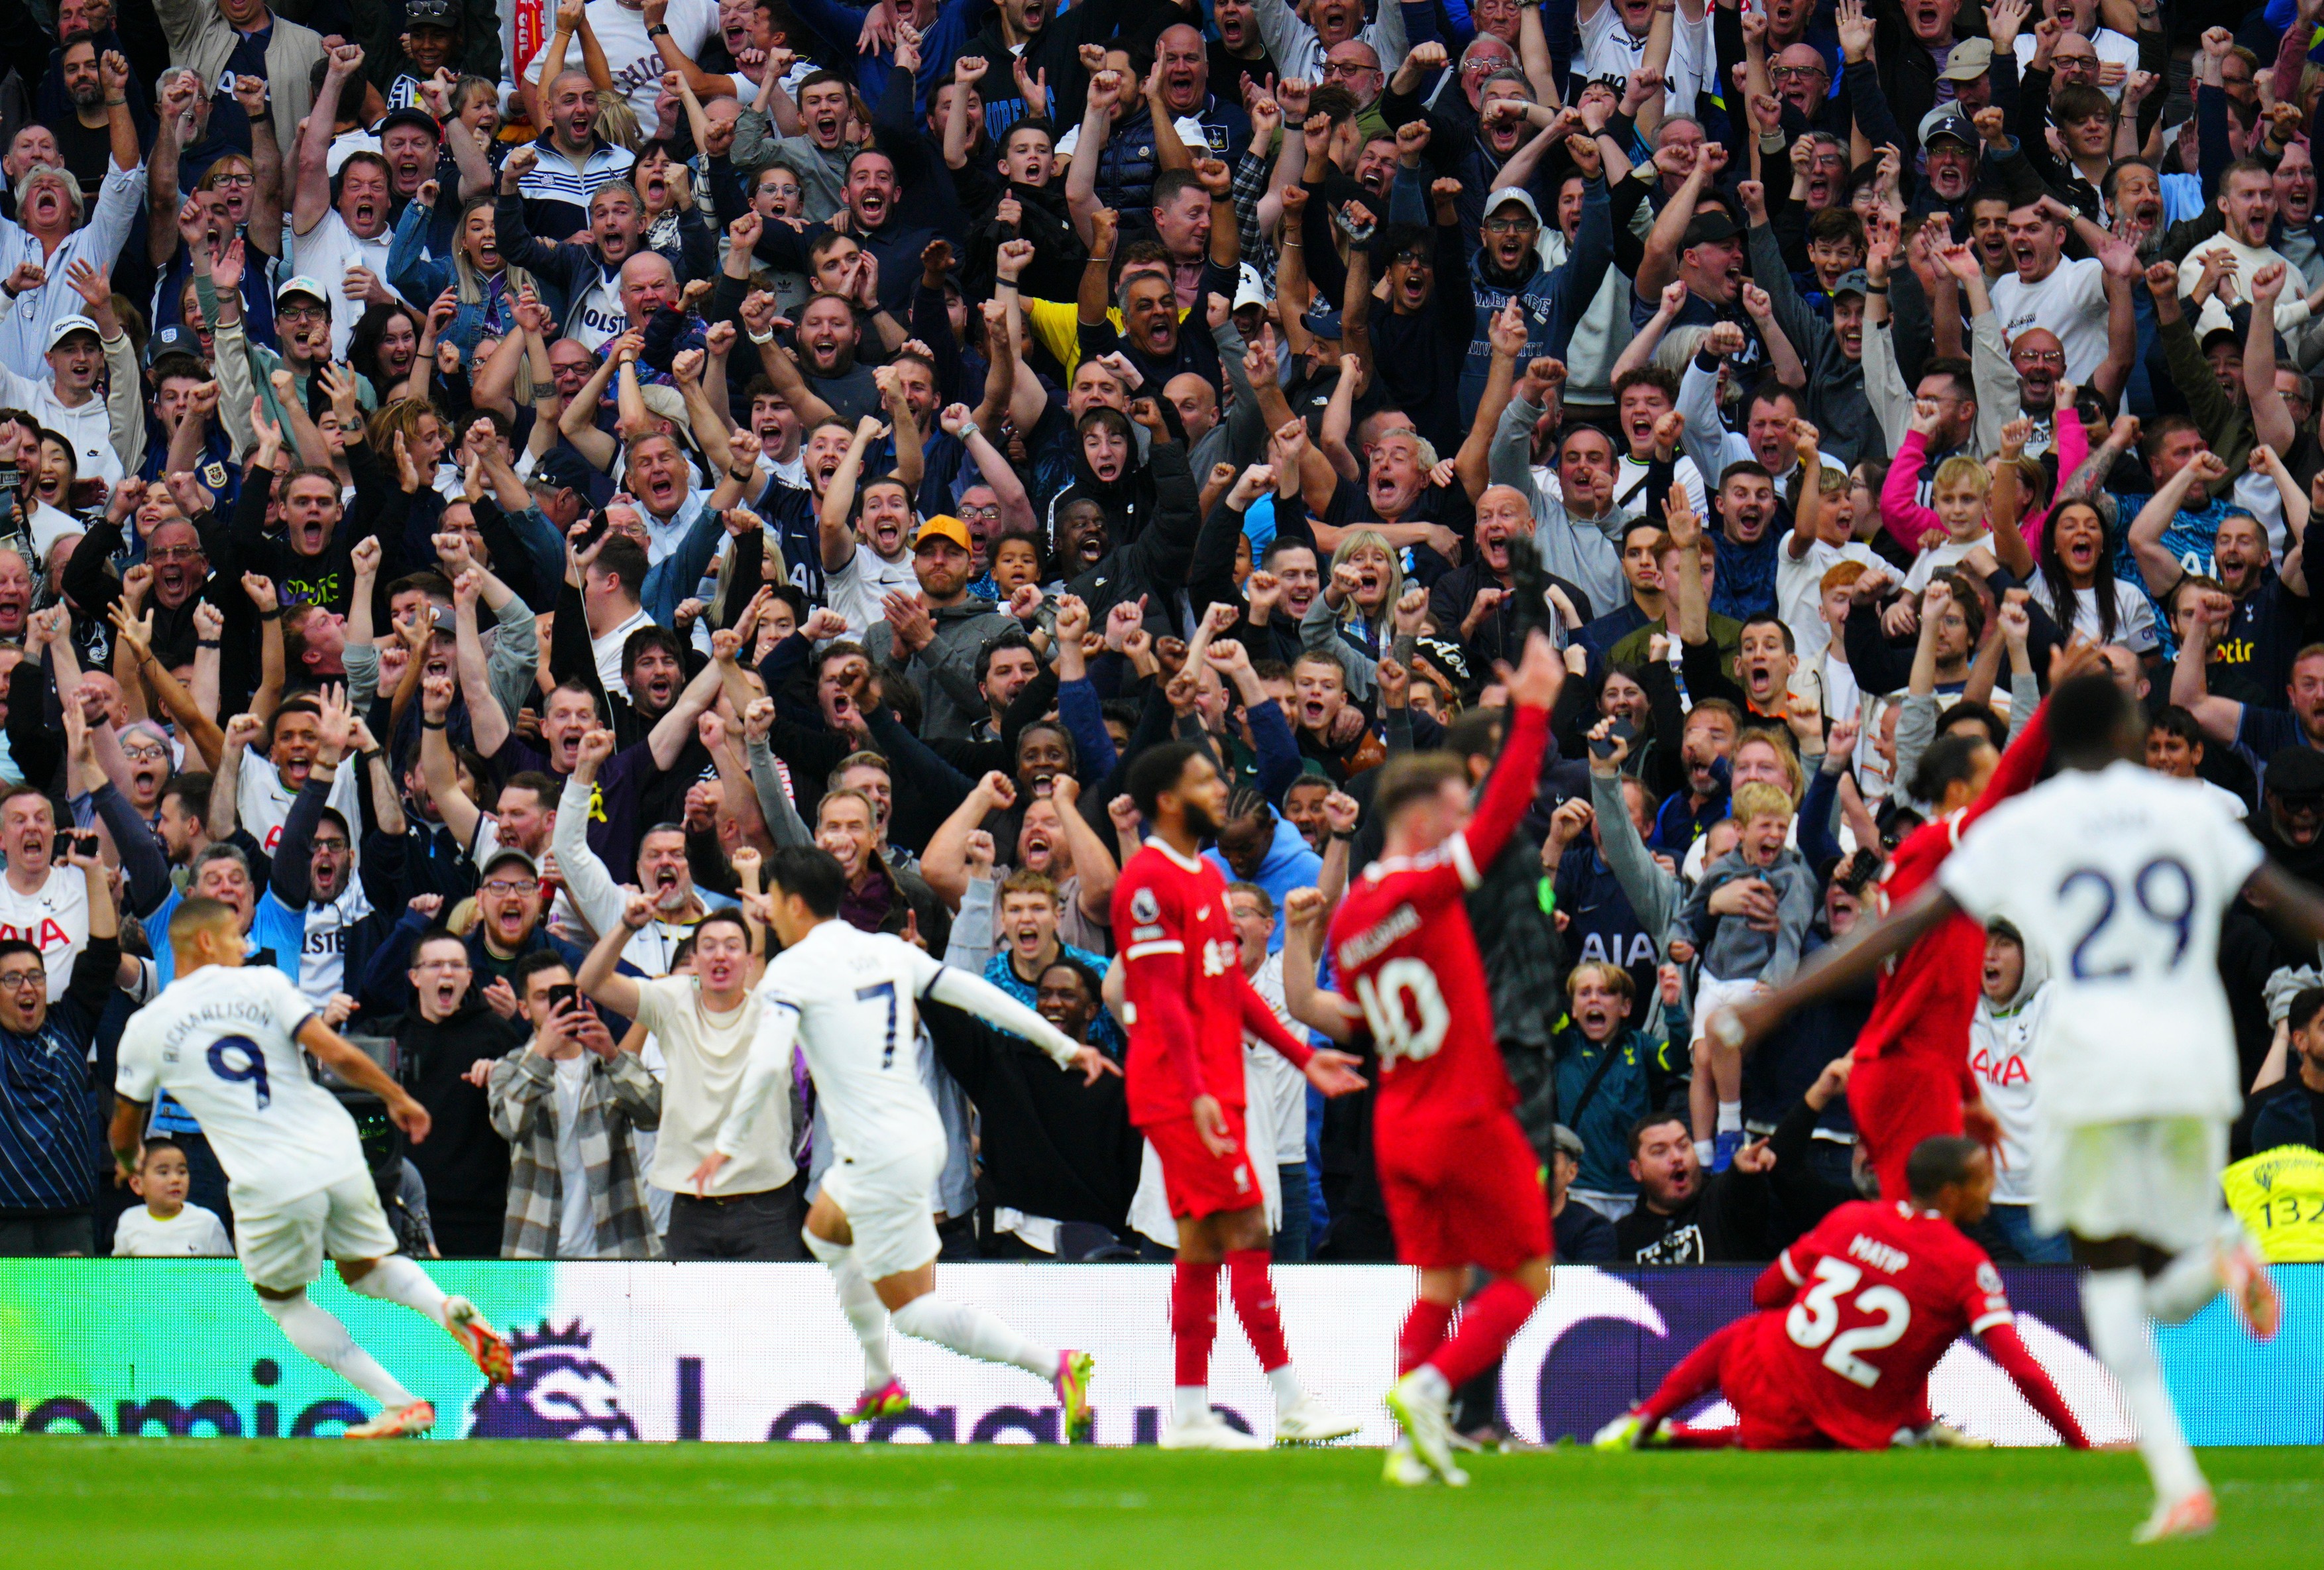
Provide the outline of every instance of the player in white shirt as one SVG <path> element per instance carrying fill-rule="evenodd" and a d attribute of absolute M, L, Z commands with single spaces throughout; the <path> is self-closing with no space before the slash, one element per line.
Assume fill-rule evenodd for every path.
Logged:
<path fill-rule="evenodd" d="M 178 978 L 132 1019 L 120 1042 L 110 1143 L 124 1174 L 134 1170 L 151 1104 L 164 1089 L 196 1117 L 228 1178 L 237 1231 L 236 1251 L 263 1306 L 298 1348 L 380 1401 L 379 1416 L 346 1430 L 349 1438 L 421 1435 L 434 1423 L 433 1405 L 411 1393 L 355 1343 L 343 1323 L 306 1296 L 327 1253 L 350 1290 L 410 1307 L 446 1327 L 492 1381 L 505 1384 L 513 1378 L 510 1347 L 466 1298 L 445 1295 L 419 1266 L 398 1252 L 349 1113 L 310 1074 L 301 1048 L 350 1085 L 382 1097 L 394 1123 L 417 1143 L 430 1126 L 427 1111 L 372 1060 L 326 1025 L 287 975 L 272 967 L 243 967 L 244 939 L 235 910 L 220 901 L 194 898 L 180 904 L 169 926 Z"/>
<path fill-rule="evenodd" d="M 2257 1339 L 2275 1334 L 2281 1305 L 2261 1261 L 2221 1198 L 2228 1126 L 2240 1109 L 2236 1040 L 2216 962 L 2221 915 L 2245 887 L 2286 937 L 2324 938 L 2324 897 L 2272 864 L 2240 823 L 2200 786 L 2143 768 L 2146 725 L 2109 675 L 2061 680 L 2047 703 L 2057 778 L 1996 808 L 1967 832 L 1930 885 L 1879 922 L 1861 927 L 1797 978 L 1814 994 L 1859 982 L 1958 911 L 1983 923 L 2001 912 L 2056 965 L 2037 1039 L 2043 1085 L 2035 1105 L 2034 1220 L 2041 1231 L 2066 1231 L 2086 1275 L 2081 1291 L 2093 1350 L 2118 1380 L 2159 1499 L 2136 1541 L 2200 1534 L 2213 1524 L 2213 1499 L 2181 1432 L 2153 1350 L 2149 1322 L 2183 1323 L 2225 1288 Z M 1777 1013 L 1755 999 L 1735 1010 L 1752 1035 L 1772 1024 Z"/>
<path fill-rule="evenodd" d="M 1023 1037 L 1091 1081 L 1116 1067 L 1094 1048 L 1079 1045 L 1001 990 L 894 937 L 862 933 L 836 917 L 846 878 L 836 859 L 818 848 L 779 848 L 768 861 L 770 925 L 782 947 L 761 980 L 759 1036 L 733 1108 L 689 1186 L 705 1193 L 732 1155 L 750 1149 L 752 1127 L 764 1104 L 788 1086 L 795 1047 L 804 1054 L 835 1148 L 803 1234 L 808 1250 L 830 1269 L 866 1360 L 866 1388 L 848 1422 L 899 1413 L 910 1404 L 887 1358 L 887 1325 L 974 1358 L 1012 1364 L 1049 1381 L 1065 1408 L 1067 1440 L 1086 1439 L 1092 1420 L 1087 1397 L 1093 1362 L 1086 1353 L 1038 1346 L 982 1307 L 942 1301 L 934 1295 L 937 1240 L 931 1199 L 947 1150 L 943 1126 L 917 1067 L 918 1001 L 929 996 Z"/>

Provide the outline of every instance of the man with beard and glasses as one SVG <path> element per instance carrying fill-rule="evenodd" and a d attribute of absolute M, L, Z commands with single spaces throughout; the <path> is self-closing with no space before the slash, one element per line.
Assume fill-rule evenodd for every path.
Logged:
<path fill-rule="evenodd" d="M 392 240 L 392 173 L 385 159 L 374 152 L 349 153 L 334 176 L 328 170 L 332 117 L 343 96 L 361 70 L 364 51 L 351 44 L 335 49 L 311 116 L 297 144 L 292 209 L 293 258 L 301 273 L 323 284 L 331 319 L 331 358 L 344 358 L 356 320 L 372 303 L 396 301 L 385 281 Z"/>
<path fill-rule="evenodd" d="M 86 297 L 74 280 L 88 267 L 108 270 L 122 254 L 142 196 L 144 180 L 143 157 L 124 95 L 127 66 L 118 54 L 108 54 L 100 66 L 108 117 L 111 162 L 93 212 L 87 211 L 78 179 L 60 166 L 37 166 L 18 181 L 14 221 L 0 218 L 0 292 L 9 307 L 0 328 L 0 364 L 23 377 L 38 379 L 45 369 L 42 356 L 54 345 L 56 322 L 79 319 Z"/>

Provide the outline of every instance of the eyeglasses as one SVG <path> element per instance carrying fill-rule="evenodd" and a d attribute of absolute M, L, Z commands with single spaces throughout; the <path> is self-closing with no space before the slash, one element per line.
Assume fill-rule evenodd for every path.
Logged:
<path fill-rule="evenodd" d="M 470 967 L 465 958 L 456 959 L 440 959 L 417 962 L 410 967 L 415 971 L 466 972 Z"/>
<path fill-rule="evenodd" d="M 124 758 L 133 762 L 153 762 L 167 761 L 171 754 L 169 749 L 157 745 L 133 745 L 124 744 L 121 749 Z"/>
<path fill-rule="evenodd" d="M 959 514 L 963 519 L 996 520 L 1001 516 L 1001 508 L 996 504 L 986 506 L 964 506 L 959 509 Z"/>
<path fill-rule="evenodd" d="M 2021 350 L 2014 356 L 2029 364 L 2039 365 L 2063 366 L 2063 351 Z"/>
<path fill-rule="evenodd" d="M 1779 82 L 1790 79 L 1803 79 L 1828 77 L 1828 71 L 1822 66 L 1786 65 L 1769 67 L 1767 73 L 1771 80 Z"/>
<path fill-rule="evenodd" d="M 44 969 L 34 968 L 0 974 L 0 990 L 13 992 L 21 991 L 29 986 L 44 986 L 46 978 Z"/>
<path fill-rule="evenodd" d="M 328 320 L 328 311 L 325 307 L 310 305 L 281 307 L 275 311 L 278 321 L 294 323 L 309 320 Z"/>
<path fill-rule="evenodd" d="M 254 177 L 249 173 L 219 172 L 212 175 L 208 182 L 213 186 L 250 186 L 254 184 Z"/>
<path fill-rule="evenodd" d="M 1526 233 L 1537 230 L 1540 225 L 1528 216 L 1510 218 L 1489 217 L 1485 222 L 1485 228 L 1488 233 L 1499 235 Z"/>
<path fill-rule="evenodd" d="M 481 887 L 483 891 L 503 897 L 514 896 L 535 891 L 538 885 L 530 882 L 504 880 L 493 880 L 484 882 Z"/>
<path fill-rule="evenodd" d="M 1377 73 L 1379 67 L 1353 61 L 1326 61 L 1321 75 L 1327 79 L 1336 77 L 1349 77 Z"/>
<path fill-rule="evenodd" d="M 1418 248 L 1406 248 L 1396 253 L 1391 258 L 1391 265 L 1397 264 L 1426 267 L 1433 264 L 1433 260 L 1427 253 Z"/>
<path fill-rule="evenodd" d="M 347 854 L 351 848 L 347 841 L 318 838 L 311 841 L 311 849 L 315 852 L 335 854 Z"/>
<path fill-rule="evenodd" d="M 200 547 L 181 545 L 151 549 L 148 552 L 148 559 L 156 562 L 165 562 L 198 559 L 204 555 Z"/>

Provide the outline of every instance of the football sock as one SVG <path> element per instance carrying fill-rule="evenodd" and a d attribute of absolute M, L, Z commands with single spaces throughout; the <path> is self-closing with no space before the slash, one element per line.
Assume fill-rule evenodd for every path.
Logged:
<path fill-rule="evenodd" d="M 2158 1324 L 2179 1325 L 2190 1318 L 2217 1295 L 2222 1284 L 2218 1251 L 2208 1242 L 2179 1252 L 2161 1273 L 2144 1281 L 2143 1297 L 2145 1314 Z"/>
<path fill-rule="evenodd" d="M 831 1242 L 803 1229 L 802 1237 L 810 1253 L 832 1272 L 842 1308 L 861 1345 L 866 1367 L 865 1390 L 878 1390 L 894 1379 L 887 1345 L 890 1316 L 849 1247 Z"/>
<path fill-rule="evenodd" d="M 263 1307 L 280 1325 L 288 1339 L 309 1358 L 343 1377 L 385 1407 L 398 1408 L 410 1404 L 416 1398 L 355 1343 L 343 1323 L 332 1314 L 311 1302 L 304 1293 L 290 1298 L 260 1298 Z"/>
<path fill-rule="evenodd" d="M 1226 1255 L 1230 1293 L 1237 1314 L 1263 1370 L 1272 1372 L 1287 1365 L 1290 1360 L 1282 1330 L 1278 1308 L 1271 1281 L 1269 1255 L 1266 1250 L 1240 1250 Z"/>
<path fill-rule="evenodd" d="M 1265 1371 L 1278 1411 L 1287 1411 L 1306 1399 L 1306 1392 L 1293 1365 L 1287 1362 Z"/>
<path fill-rule="evenodd" d="M 1180 1390 L 1206 1389 L 1212 1348 L 1217 1327 L 1219 1261 L 1194 1262 L 1182 1258 L 1175 1265 L 1171 1293 L 1171 1328 L 1174 1350 L 1175 1384 Z"/>
<path fill-rule="evenodd" d="M 1716 1131 L 1721 1133 L 1742 1131 L 1742 1103 L 1738 1101 L 1719 1101 L 1716 1113 Z"/>
<path fill-rule="evenodd" d="M 1176 1422 L 1181 1426 L 1205 1418 L 1211 1412 L 1207 1385 L 1178 1385 L 1174 1388 L 1174 1415 Z"/>
<path fill-rule="evenodd" d="M 1674 1413 L 1719 1385 L 1720 1367 L 1727 1346 L 1754 1321 L 1747 1316 L 1720 1329 L 1696 1347 L 1670 1370 L 1652 1394 L 1640 1405 L 1639 1415 L 1650 1427 L 1666 1421 Z"/>
<path fill-rule="evenodd" d="M 1452 1389 L 1459 1387 L 1493 1363 L 1530 1315 L 1537 1300 L 1532 1292 L 1515 1280 L 1504 1279 L 1491 1282 L 1462 1306 L 1457 1326 L 1450 1336 L 1426 1361 Z"/>
<path fill-rule="evenodd" d="M 1406 1373 L 1427 1359 L 1443 1342 L 1450 1327 L 1454 1306 L 1436 1303 L 1417 1298 L 1405 1320 L 1399 1335 L 1397 1374 Z"/>
<path fill-rule="evenodd" d="M 2081 1294 L 2092 1349 L 2118 1382 L 2129 1413 L 2138 1431 L 2137 1444 L 2161 1500 L 2172 1503 L 2203 1491 L 2205 1484 L 2194 1456 L 2184 1437 L 2163 1378 L 2144 1311 L 2145 1283 L 2136 1270 L 2092 1271 L 2082 1279 Z"/>
<path fill-rule="evenodd" d="M 1059 1353 L 1029 1341 L 996 1315 L 976 1305 L 942 1300 L 932 1292 L 912 1300 L 890 1315 L 897 1330 L 980 1360 L 1014 1365 L 1047 1381 L 1056 1379 L 1059 1364 Z"/>
<path fill-rule="evenodd" d="M 429 1317 L 440 1325 L 447 1325 L 447 1295 L 418 1264 L 400 1253 L 376 1261 L 371 1270 L 346 1283 L 352 1292 L 402 1305 Z"/>

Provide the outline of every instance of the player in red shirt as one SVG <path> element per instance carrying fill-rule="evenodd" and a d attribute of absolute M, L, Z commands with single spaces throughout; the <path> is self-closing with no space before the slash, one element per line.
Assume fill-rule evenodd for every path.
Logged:
<path fill-rule="evenodd" d="M 1333 919 L 1329 941 L 1341 993 L 1308 993 L 1301 1015 L 1340 1039 L 1366 1028 L 1379 1054 L 1373 1134 L 1381 1191 L 1400 1261 L 1420 1269 L 1420 1290 L 1399 1336 L 1399 1381 L 1387 1399 L 1410 1443 L 1389 1456 L 1390 1482 L 1467 1481 L 1452 1459 L 1447 1407 L 1453 1390 L 1490 1366 L 1551 1285 L 1551 1232 L 1539 1161 L 1511 1112 L 1517 1102 L 1495 1035 L 1489 986 L 1463 900 L 1514 835 L 1534 797 L 1564 667 L 1544 634 L 1532 633 L 1518 670 L 1503 673 L 1515 709 L 1493 773 L 1473 811 L 1465 762 L 1447 753 L 1396 758 L 1382 769 L 1372 803 L 1384 828 L 1383 855 L 1353 882 Z M 1286 977 L 1314 975 L 1305 941 L 1285 952 Z M 1309 922 L 1321 911 L 1321 895 L 1301 890 L 1286 903 Z M 1472 1264 L 1492 1279 L 1462 1305 Z M 1456 1306 L 1461 1327 L 1447 1336 Z"/>
<path fill-rule="evenodd" d="M 1916 1147 L 1907 1163 L 1912 1199 L 1844 1204 L 1778 1257 L 1754 1286 L 1753 1299 L 1762 1311 L 1720 1329 L 1669 1371 L 1652 1396 L 1598 1435 L 1600 1448 L 1629 1448 L 1657 1441 L 1658 1427 L 1676 1411 L 1717 1387 L 1738 1413 L 1738 1427 L 1690 1430 L 1660 1441 L 1772 1449 L 1836 1447 L 1869 1451 L 1909 1440 L 1926 1419 L 1927 1375 L 1964 1329 L 1979 1336 L 1984 1348 L 2067 1445 L 2084 1449 L 2089 1442 L 2051 1381 L 2018 1336 L 1999 1277 L 1986 1253 L 1959 1229 L 1986 1214 L 1994 1181 L 1991 1158 L 1980 1145 L 1961 1136 L 1935 1136 Z"/>
<path fill-rule="evenodd" d="M 1970 1024 L 1982 984 L 1985 932 L 1977 920 L 1958 912 L 1891 964 L 1879 979 L 1873 1011 L 1857 1039 L 1847 1099 L 1858 1135 L 1885 1200 L 1907 1197 L 1906 1164 L 1923 1139 L 1969 1132 L 1989 1147 L 1998 1142 L 1998 1127 L 1985 1108 L 1968 1059 Z M 1960 838 L 1985 813 L 2036 783 L 2048 753 L 2046 702 L 2002 754 L 1985 743 L 1940 738 L 1923 762 L 1942 776 L 1938 815 L 1908 836 L 1892 855 L 1879 883 L 1882 911 L 1901 905 L 1930 882 Z M 1791 983 L 1713 1014 L 1706 1028 L 1738 1048 L 1763 1036 L 1793 1010 L 1819 996 L 1826 986 L 1816 969 L 1803 969 Z"/>
<path fill-rule="evenodd" d="M 1243 1041 L 1246 1030 L 1292 1061 L 1328 1096 L 1364 1087 L 1349 1054 L 1312 1048 L 1288 1033 L 1241 970 L 1224 879 L 1199 853 L 1223 817 L 1229 788 L 1206 750 L 1175 741 L 1142 752 L 1129 770 L 1128 788 L 1149 830 L 1147 843 L 1123 867 L 1112 898 L 1112 928 L 1121 956 L 1129 1043 L 1125 1076 L 1130 1117 L 1157 1151 L 1179 1239 L 1172 1292 L 1172 1332 L 1176 1366 L 1175 1421 L 1159 1439 L 1164 1448 L 1262 1449 L 1268 1444 L 1225 1425 L 1209 1405 L 1207 1381 L 1222 1261 L 1236 1310 L 1277 1397 L 1276 1443 L 1316 1442 L 1344 1436 L 1359 1427 L 1306 1394 L 1290 1364 L 1270 1280 L 1264 1197 L 1245 1145 Z"/>

